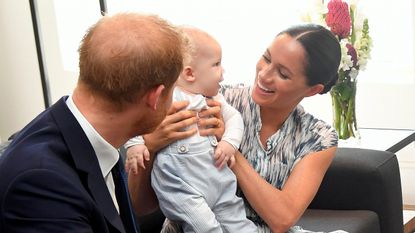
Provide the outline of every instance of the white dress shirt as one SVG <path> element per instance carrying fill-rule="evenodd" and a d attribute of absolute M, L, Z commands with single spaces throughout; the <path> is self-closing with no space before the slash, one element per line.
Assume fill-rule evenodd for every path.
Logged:
<path fill-rule="evenodd" d="M 119 212 L 119 208 L 115 193 L 115 187 L 114 182 L 111 171 L 113 167 L 117 162 L 119 158 L 119 154 L 117 149 L 107 142 L 93 127 L 82 114 L 73 102 L 72 95 L 70 95 L 66 101 L 67 106 L 75 117 L 78 122 L 85 133 L 91 144 L 94 150 L 97 157 L 102 174 L 117 211 Z"/>

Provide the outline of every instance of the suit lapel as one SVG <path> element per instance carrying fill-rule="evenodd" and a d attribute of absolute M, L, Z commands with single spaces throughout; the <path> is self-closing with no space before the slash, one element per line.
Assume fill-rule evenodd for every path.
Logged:
<path fill-rule="evenodd" d="M 64 140 L 66 143 L 77 169 L 87 173 L 87 186 L 86 188 L 92 196 L 101 212 L 110 223 L 121 232 L 125 232 L 125 230 L 120 217 L 115 207 L 102 174 L 95 152 L 81 127 L 65 103 L 67 97 L 63 97 L 55 104 L 51 108 L 51 113 L 62 133 Z"/>

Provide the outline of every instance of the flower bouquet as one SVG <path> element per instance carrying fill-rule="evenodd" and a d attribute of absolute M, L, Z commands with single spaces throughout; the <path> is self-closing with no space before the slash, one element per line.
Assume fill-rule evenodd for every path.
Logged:
<path fill-rule="evenodd" d="M 322 0 L 318 0 L 315 6 L 316 9 L 304 15 L 303 21 L 317 23 L 326 27 L 338 38 L 341 46 L 342 55 L 338 73 L 338 80 L 336 84 L 330 92 L 332 98 L 333 116 L 333 125 L 337 131 L 340 139 L 347 139 L 351 137 L 359 138 L 356 120 L 355 104 L 357 77 L 359 71 L 365 69 L 367 62 L 370 57 L 370 53 L 372 45 L 372 40 L 369 34 L 369 28 L 368 19 L 358 12 L 355 3 L 348 3 L 342 0 L 331 0 L 326 3 Z"/>

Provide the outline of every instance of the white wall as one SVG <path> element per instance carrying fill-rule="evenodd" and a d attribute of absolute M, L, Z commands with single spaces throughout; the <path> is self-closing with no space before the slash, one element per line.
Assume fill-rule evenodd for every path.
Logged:
<path fill-rule="evenodd" d="M 34 38 L 33 30 L 29 5 L 29 1 L 1 0 L 0 5 L 0 67 L 0 139 L 4 141 L 13 133 L 18 130 L 26 124 L 44 108 L 43 99 Z"/>

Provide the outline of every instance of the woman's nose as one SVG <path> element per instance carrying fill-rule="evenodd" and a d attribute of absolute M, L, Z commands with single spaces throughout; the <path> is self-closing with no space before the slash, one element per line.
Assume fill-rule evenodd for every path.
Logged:
<path fill-rule="evenodd" d="M 270 66 L 269 65 L 265 65 L 261 67 L 258 73 L 259 78 L 264 79 L 268 79 L 272 77 L 272 70 Z"/>

